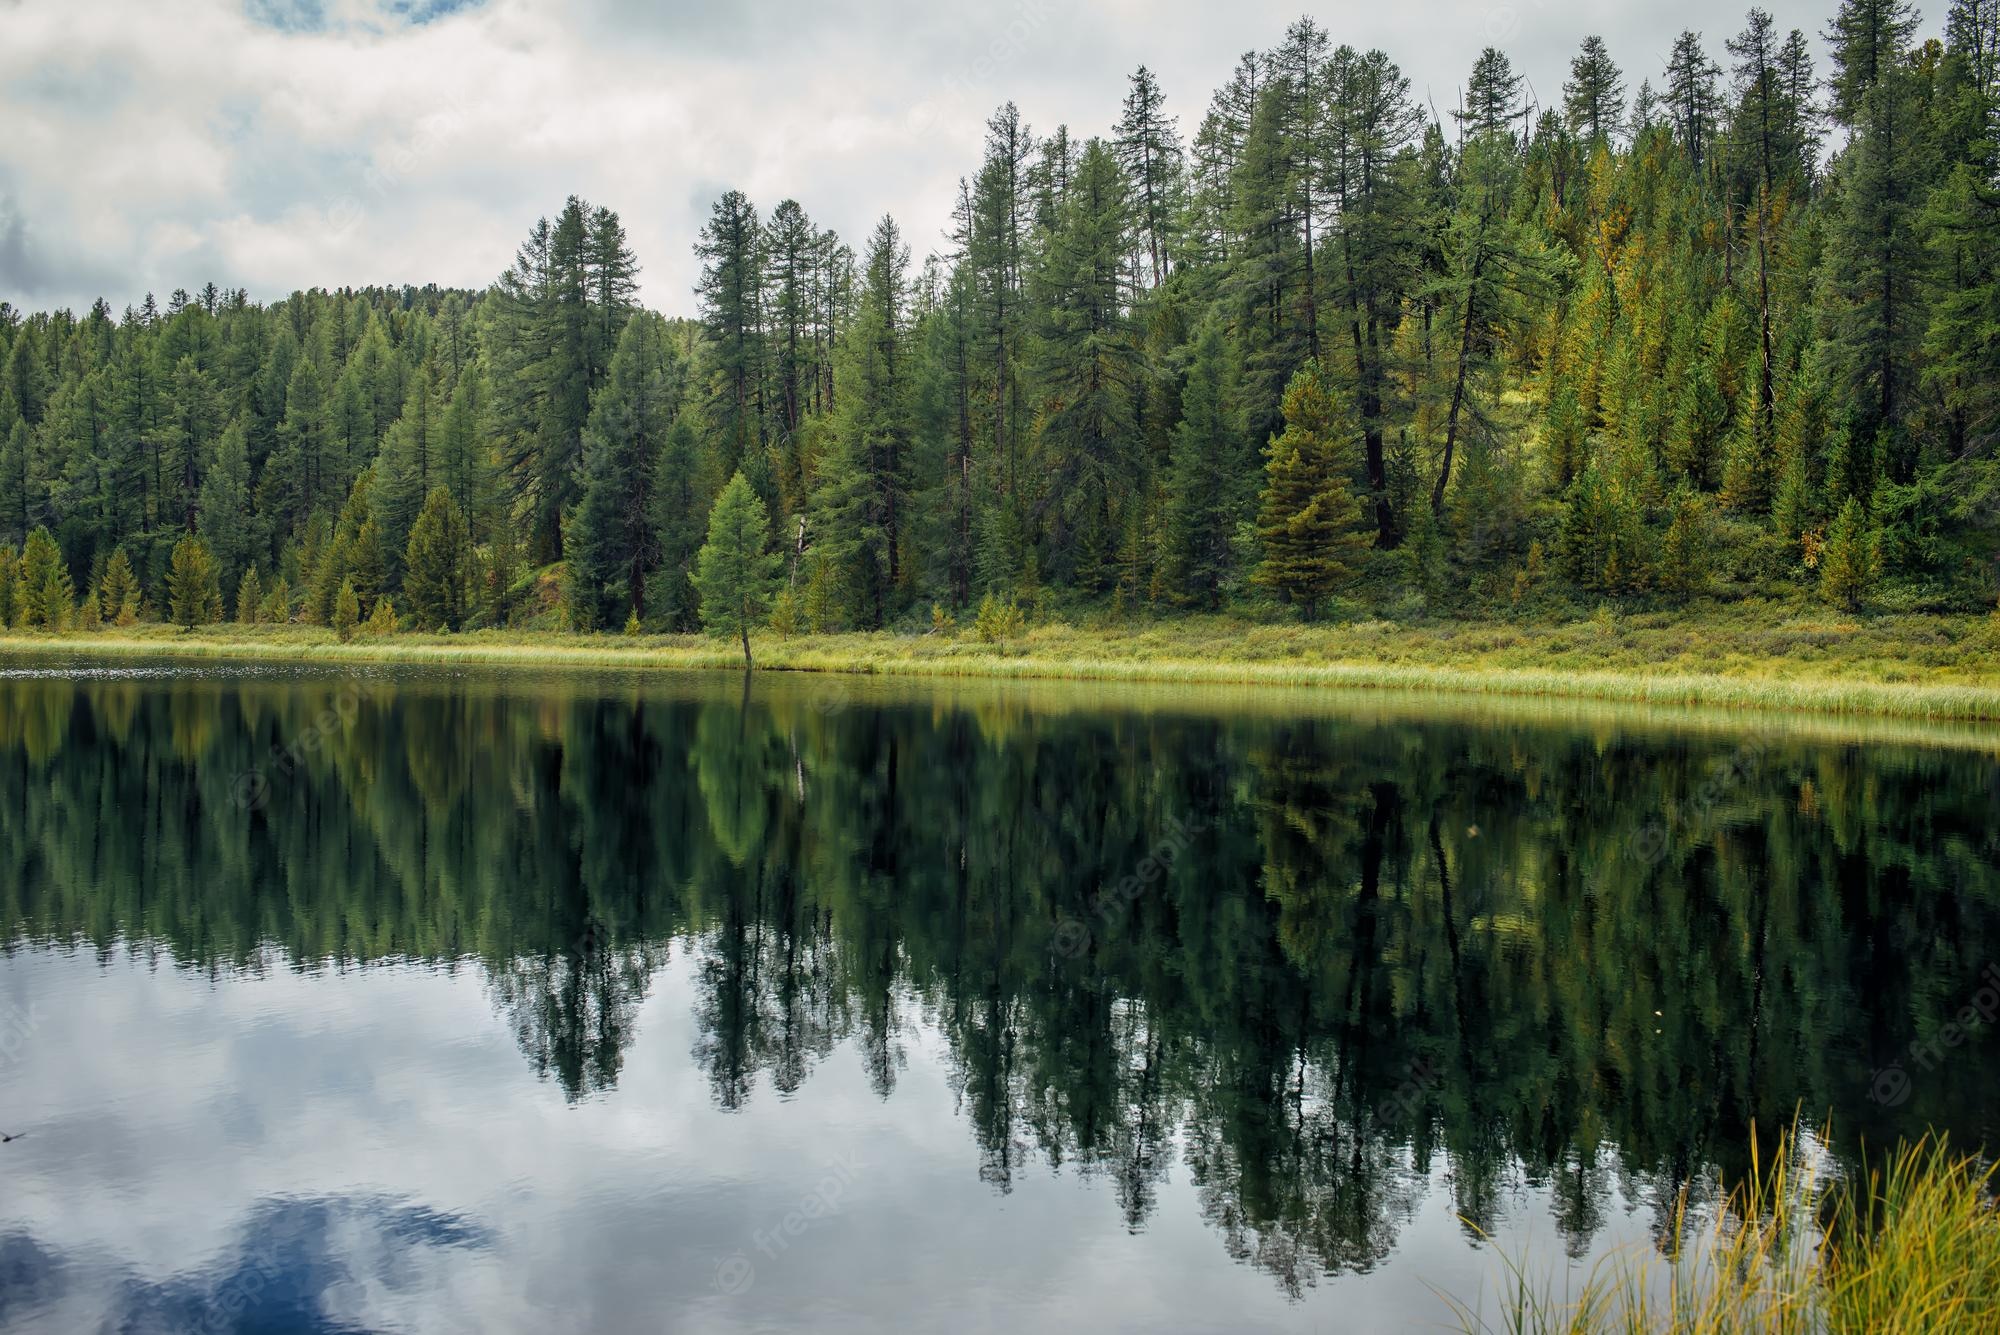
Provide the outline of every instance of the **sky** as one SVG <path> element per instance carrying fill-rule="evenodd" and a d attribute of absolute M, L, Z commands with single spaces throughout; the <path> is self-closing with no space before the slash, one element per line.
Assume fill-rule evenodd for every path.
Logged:
<path fill-rule="evenodd" d="M 1409 74 L 1416 94 L 1446 112 L 1482 46 L 1505 48 L 1544 104 L 1555 100 L 1580 37 L 1600 33 L 1633 86 L 1659 75 L 1676 32 L 1693 26 L 1719 60 L 1746 7 L 1733 0 L 1614 6 L 1577 0 L 1446 0 L 1301 8 L 1298 0 L 936 0 L 737 0 L 0 0 L 0 298 L 24 309 L 83 308 L 101 294 L 115 307 L 211 281 L 271 302 L 300 287 L 407 283 L 481 287 L 498 277 L 536 219 L 556 212 L 571 192 L 619 211 L 639 260 L 644 302 L 670 314 L 693 313 L 694 241 L 718 194 L 740 188 L 765 212 L 788 195 L 856 246 L 885 211 L 897 217 L 918 257 L 941 247 L 956 179 L 977 169 L 986 116 L 1010 98 L 1037 131 L 1066 123 L 1077 136 L 1109 132 L 1134 67 L 1153 68 L 1187 137 L 1241 52 L 1277 45 L 1290 21 L 1309 11 L 1338 42 L 1385 49 Z M 1823 31 L 1835 0 L 1772 7 L 1780 27 Z"/>

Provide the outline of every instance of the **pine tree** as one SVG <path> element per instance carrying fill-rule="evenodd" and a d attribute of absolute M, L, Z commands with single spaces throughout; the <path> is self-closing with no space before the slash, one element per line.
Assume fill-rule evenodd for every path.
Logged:
<path fill-rule="evenodd" d="M 219 622 L 223 615 L 218 566 L 205 541 L 197 535 L 183 536 L 174 547 L 167 582 L 169 598 L 169 616 L 172 622 L 186 629 Z"/>
<path fill-rule="evenodd" d="M 386 596 L 377 599 L 371 614 L 361 628 L 364 633 L 373 638 L 387 637 L 397 633 L 399 626 L 392 600 Z"/>
<path fill-rule="evenodd" d="M 1489 136 L 1469 143 L 1462 160 L 1457 198 L 1441 239 L 1440 266 L 1426 293 L 1445 322 L 1450 346 L 1436 364 L 1449 379 L 1435 388 L 1443 403 L 1443 433 L 1437 474 L 1431 488 L 1431 505 L 1441 516 L 1462 437 L 1487 428 L 1486 388 L 1496 357 L 1495 330 L 1519 303 L 1540 300 L 1551 286 L 1550 265 L 1535 237 L 1512 216 L 1512 199 L 1521 168 L 1511 146 Z"/>
<path fill-rule="evenodd" d="M 40 589 L 37 601 L 41 610 L 42 624 L 52 632 L 61 633 L 70 629 L 74 616 L 74 585 L 65 563 L 59 560 L 50 569 Z"/>
<path fill-rule="evenodd" d="M 1255 580 L 1300 608 L 1304 620 L 1313 621 L 1323 603 L 1354 577 L 1351 565 L 1367 542 L 1359 529 L 1362 514 L 1347 484 L 1349 446 L 1357 434 L 1350 412 L 1338 402 L 1318 364 L 1310 364 L 1294 377 L 1285 398 L 1286 430 L 1267 445 L 1266 480 L 1257 528 L 1265 555 Z"/>
<path fill-rule="evenodd" d="M 466 620 L 470 546 L 465 519 L 446 487 L 434 486 L 410 533 L 405 558 L 404 594 L 417 628 L 450 631 L 462 629 Z"/>
<path fill-rule="evenodd" d="M 769 521 L 765 506 L 739 470 L 723 490 L 711 514 L 707 540 L 698 555 L 695 583 L 700 595 L 702 623 L 711 634 L 740 635 L 747 669 L 752 663 L 748 630 L 764 621 L 778 580 L 782 559 L 769 551 Z"/>
<path fill-rule="evenodd" d="M 1684 490 L 1676 495 L 1670 508 L 1672 519 L 1662 541 L 1658 566 L 1658 586 L 1669 599 L 1681 604 L 1705 591 L 1708 583 L 1712 540 L 1708 530 L 1706 507 L 1698 494 Z"/>
<path fill-rule="evenodd" d="M 1204 609 L 1218 609 L 1234 572 L 1233 539 L 1244 508 L 1240 501 L 1247 452 L 1241 414 L 1235 403 L 1235 374 L 1220 325 L 1210 321 L 1196 338 L 1183 397 L 1184 415 L 1175 437 L 1163 536 L 1163 575 L 1178 601 Z"/>

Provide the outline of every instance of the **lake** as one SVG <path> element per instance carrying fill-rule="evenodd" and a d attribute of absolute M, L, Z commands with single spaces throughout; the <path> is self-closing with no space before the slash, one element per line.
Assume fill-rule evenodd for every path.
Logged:
<path fill-rule="evenodd" d="M 1454 1324 L 1446 1295 L 1486 1304 L 1509 1256 L 1558 1276 L 1659 1237 L 1682 1191 L 1700 1206 L 1798 1116 L 1831 1166 L 1934 1126 L 1964 1149 L 1999 1144 L 2000 813 L 2000 732 L 1369 695 L 796 678 L 0 663 L 0 1119 L 0 1299 L 0 1329 L 26 1331 L 1366 1330 Z"/>

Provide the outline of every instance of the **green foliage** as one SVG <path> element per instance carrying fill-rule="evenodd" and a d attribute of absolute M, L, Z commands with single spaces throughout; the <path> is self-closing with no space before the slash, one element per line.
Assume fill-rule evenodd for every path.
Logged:
<path fill-rule="evenodd" d="M 174 547 L 167 581 L 170 621 L 186 629 L 218 622 L 224 619 L 219 566 L 204 540 L 198 536 L 190 535 L 182 538 Z"/>
<path fill-rule="evenodd" d="M 1172 453 L 1170 495 L 1163 526 L 1163 578 L 1178 602 L 1201 608 L 1219 607 L 1236 570 L 1231 540 L 1244 507 L 1241 503 L 1245 480 L 1245 433 L 1236 400 L 1236 381 L 1232 360 L 1219 323 L 1211 323 L 1197 336 L 1183 397 L 1184 417 L 1176 432 Z"/>
<path fill-rule="evenodd" d="M 0 544 L 0 629 L 7 629 L 19 623 L 21 615 L 20 569 L 18 556 L 12 545 Z"/>
<path fill-rule="evenodd" d="M 1874 588 L 1880 572 L 1880 538 L 1858 497 L 1849 497 L 1829 530 L 1820 557 L 1820 591 L 1828 602 L 1851 611 L 1858 611 Z"/>
<path fill-rule="evenodd" d="M 29 536 L 20 557 L 17 623 L 27 628 L 62 629 L 70 609 L 71 591 L 67 590 L 68 573 L 62 554 L 52 534 L 44 527 L 37 527 Z"/>
<path fill-rule="evenodd" d="M 1024 633 L 1026 624 L 1025 614 L 1018 604 L 1011 600 L 1003 600 L 989 593 L 982 597 L 975 619 L 974 632 L 979 642 L 989 644 L 1004 643 L 1017 639 Z"/>
<path fill-rule="evenodd" d="M 1677 494 L 1672 503 L 1672 518 L 1662 544 L 1657 565 L 1657 586 L 1670 601 L 1683 604 L 1693 597 L 1706 592 L 1709 583 L 1712 542 L 1707 507 L 1698 494 L 1684 491 Z"/>
<path fill-rule="evenodd" d="M 127 627 L 137 622 L 141 598 L 137 579 L 126 550 L 122 546 L 115 549 L 106 565 L 99 592 L 102 615 L 106 620 L 119 627 Z"/>
<path fill-rule="evenodd" d="M 1347 487 L 1349 445 L 1358 434 L 1350 414 L 1333 396 L 1324 374 L 1315 362 L 1300 371 L 1288 387 L 1284 403 L 1286 427 L 1267 447 L 1266 481 L 1257 529 L 1264 557 L 1255 580 L 1299 607 L 1305 620 L 1312 621 L 1325 600 L 1353 579 L 1352 565 L 1367 542 L 1360 530 L 1360 509 Z"/>
<path fill-rule="evenodd" d="M 360 618 L 360 607 L 358 595 L 351 579 L 343 579 L 333 602 L 330 625 L 340 642 L 345 643 L 351 641 Z"/>
<path fill-rule="evenodd" d="M 699 552 L 695 584 L 700 594 L 702 623 L 712 635 L 738 634 L 742 640 L 746 665 L 750 663 L 749 629 L 766 618 L 783 561 L 769 550 L 769 517 L 762 501 L 751 488 L 744 474 L 738 471 L 723 490 L 711 514 L 707 541 Z"/>
<path fill-rule="evenodd" d="M 1879 592 L 1899 604 L 1961 610 L 1993 601 L 2000 526 L 1988 504 L 2000 410 L 2000 103 L 1994 10 L 1963 0 L 1924 46 L 1902 0 L 1851 0 L 1832 26 L 1834 135 L 1823 136 L 1810 38 L 1753 9 L 1719 65 L 1694 31 L 1674 41 L 1660 85 L 1633 92 L 1601 39 L 1582 40 L 1557 106 L 1537 117 L 1512 55 L 1483 49 L 1452 115 L 1435 123 L 1389 56 L 1339 47 L 1310 19 L 1245 58 L 1182 143 L 1168 89 L 1138 70 L 1112 136 L 1032 133 L 1012 105 L 998 111 L 954 205 L 950 242 L 914 270 L 901 231 L 885 218 L 856 254 L 787 199 L 764 214 L 740 192 L 718 199 L 700 238 L 697 321 L 639 311 L 635 261 L 616 213 L 573 197 L 534 228 L 488 289 L 308 289 L 265 307 L 236 292 L 138 310 L 12 314 L 0 336 L 0 540 L 20 548 L 45 527 L 72 571 L 96 575 L 120 547 L 154 608 L 178 537 L 199 534 L 230 591 L 251 568 L 296 590 L 300 619 L 326 625 L 347 581 L 365 613 L 389 596 L 421 623 L 460 629 L 565 616 L 575 629 L 687 631 L 701 625 L 696 559 L 722 482 L 742 473 L 790 567 L 798 626 L 884 628 L 995 590 L 1035 603 L 1222 610 L 1255 585 L 1315 616 L 1331 599 L 1380 615 L 1410 596 L 1468 613 L 1510 605 L 1524 553 L 1538 542 L 1551 559 L 1533 594 L 1542 609 L 1693 596 L 1672 568 L 1681 488 L 1706 499 L 1734 557 L 1715 566 L 1718 597 L 1783 594 L 1814 568 L 1836 515 L 1858 497 L 1880 531 Z M 439 487 L 458 509 L 463 596 L 442 598 L 409 566 L 416 527 Z M 1310 364 L 1342 418 L 1334 453 L 1255 447 L 1286 434 L 1285 393 Z M 46 566 L 14 580 L 11 615 L 44 621 Z M 1419 556 L 1360 561 L 1362 532 L 1385 554 L 1417 535 Z M 534 571 L 561 570 L 560 610 Z"/>
<path fill-rule="evenodd" d="M 672 422 L 670 377 L 674 364 L 658 317 L 642 313 L 632 315 L 620 336 L 604 388 L 596 395 L 583 437 L 583 494 L 564 531 L 568 581 L 567 599 L 573 624 L 579 631 L 621 625 L 628 615 L 645 616 L 648 581 L 662 556 L 653 523 L 658 470 Z"/>
<path fill-rule="evenodd" d="M 796 589 L 786 584 L 772 599 L 769 621 L 771 629 L 782 638 L 789 638 L 799 632 L 801 618 L 801 600 Z"/>
<path fill-rule="evenodd" d="M 411 531 L 405 555 L 404 593 L 418 629 L 455 630 L 463 628 L 467 616 L 470 542 L 465 518 L 448 490 L 440 485 L 432 489 Z"/>
<path fill-rule="evenodd" d="M 395 634 L 399 628 L 398 623 L 391 599 L 384 597 L 377 600 L 373 610 L 367 620 L 361 627 L 361 633 L 373 638 L 382 638 Z"/>
<path fill-rule="evenodd" d="M 276 576 L 259 610 L 259 620 L 272 624 L 286 624 L 292 619 L 293 611 L 291 588 L 285 576 L 281 573 Z"/>
<path fill-rule="evenodd" d="M 264 604 L 265 597 L 259 573 L 255 566 L 251 566 L 245 572 L 239 584 L 236 599 L 236 619 L 239 624 L 254 625 L 263 620 Z"/>

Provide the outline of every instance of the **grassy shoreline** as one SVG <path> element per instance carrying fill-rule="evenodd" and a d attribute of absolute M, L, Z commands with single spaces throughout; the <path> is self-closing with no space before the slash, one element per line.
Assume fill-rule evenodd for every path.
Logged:
<path fill-rule="evenodd" d="M 2000 721 L 2000 617 L 1902 617 L 1863 622 L 1773 607 L 1705 617 L 1625 617 L 1530 625 L 1483 622 L 1409 626 L 1378 622 L 1312 627 L 1209 618 L 1087 626 L 1040 625 L 1007 645 L 984 645 L 969 634 L 913 636 L 888 633 L 759 638 L 754 645 L 760 671 L 944 678 L 1034 679 L 1426 692 L 1452 696 L 1503 696 L 1965 722 Z M 327 630 L 298 626 L 213 626 L 186 633 L 159 625 L 60 635 L 0 632 L 0 661 L 11 655 L 295 662 L 739 671 L 736 643 L 698 636 L 581 636 L 545 631 L 485 631 L 453 636 L 400 635 L 341 643 Z"/>

